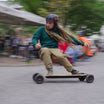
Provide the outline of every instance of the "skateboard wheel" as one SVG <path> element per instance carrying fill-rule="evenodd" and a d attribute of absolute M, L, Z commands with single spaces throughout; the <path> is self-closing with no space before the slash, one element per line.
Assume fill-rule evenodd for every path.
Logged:
<path fill-rule="evenodd" d="M 84 81 L 85 79 L 85 77 L 80 77 L 79 79 L 80 81 Z"/>
<path fill-rule="evenodd" d="M 87 83 L 92 83 L 94 80 L 94 76 L 92 75 L 87 75 L 86 80 Z"/>
<path fill-rule="evenodd" d="M 35 73 L 33 76 L 33 80 L 35 81 L 35 78 L 38 74 L 39 76 L 39 73 Z"/>
<path fill-rule="evenodd" d="M 38 74 L 37 76 L 36 74 L 35 81 L 37 84 L 42 84 L 44 81 L 44 77 L 42 75 Z"/>

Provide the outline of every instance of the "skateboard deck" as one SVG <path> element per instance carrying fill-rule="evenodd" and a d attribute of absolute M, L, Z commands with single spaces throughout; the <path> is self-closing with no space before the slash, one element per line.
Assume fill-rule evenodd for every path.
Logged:
<path fill-rule="evenodd" d="M 86 77 L 88 75 L 86 74 L 74 74 L 76 75 L 72 74 L 74 75 L 45 75 L 46 78 L 75 78 Z"/>

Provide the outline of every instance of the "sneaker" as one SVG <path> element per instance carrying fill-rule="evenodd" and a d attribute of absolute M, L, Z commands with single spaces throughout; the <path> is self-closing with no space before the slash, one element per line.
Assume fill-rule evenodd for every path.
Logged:
<path fill-rule="evenodd" d="M 52 69 L 48 69 L 48 74 L 46 75 L 53 75 L 53 70 Z"/>
<path fill-rule="evenodd" d="M 79 71 L 73 69 L 71 73 L 74 74 L 80 74 Z"/>

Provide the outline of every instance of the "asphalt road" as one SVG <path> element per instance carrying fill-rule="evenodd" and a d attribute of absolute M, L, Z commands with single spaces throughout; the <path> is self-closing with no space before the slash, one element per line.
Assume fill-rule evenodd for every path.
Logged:
<path fill-rule="evenodd" d="M 94 83 L 88 84 L 90 83 L 82 82 L 81 82 L 77 79 L 56 79 L 46 80 L 44 84 L 36 84 L 32 79 L 32 75 L 37 72 L 41 73 L 42 74 L 46 74 L 46 71 L 44 66 L 28 67 L 0 67 L 0 104 L 104 104 L 104 53 L 98 53 L 97 55 L 90 60 L 90 62 L 84 62 L 78 63 L 79 66 L 75 68 L 82 72 L 91 73 L 89 74 L 94 74 L 95 78 L 95 79 Z M 58 65 L 54 65 L 54 73 L 57 74 L 68 74 L 64 68 L 62 66 Z"/>

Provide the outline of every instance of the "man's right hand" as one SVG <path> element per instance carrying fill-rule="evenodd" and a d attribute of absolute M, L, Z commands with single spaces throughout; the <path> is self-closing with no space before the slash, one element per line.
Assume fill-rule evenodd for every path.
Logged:
<path fill-rule="evenodd" d="M 35 48 L 38 49 L 42 48 L 41 47 L 41 44 L 39 43 L 37 44 L 36 44 Z"/>

